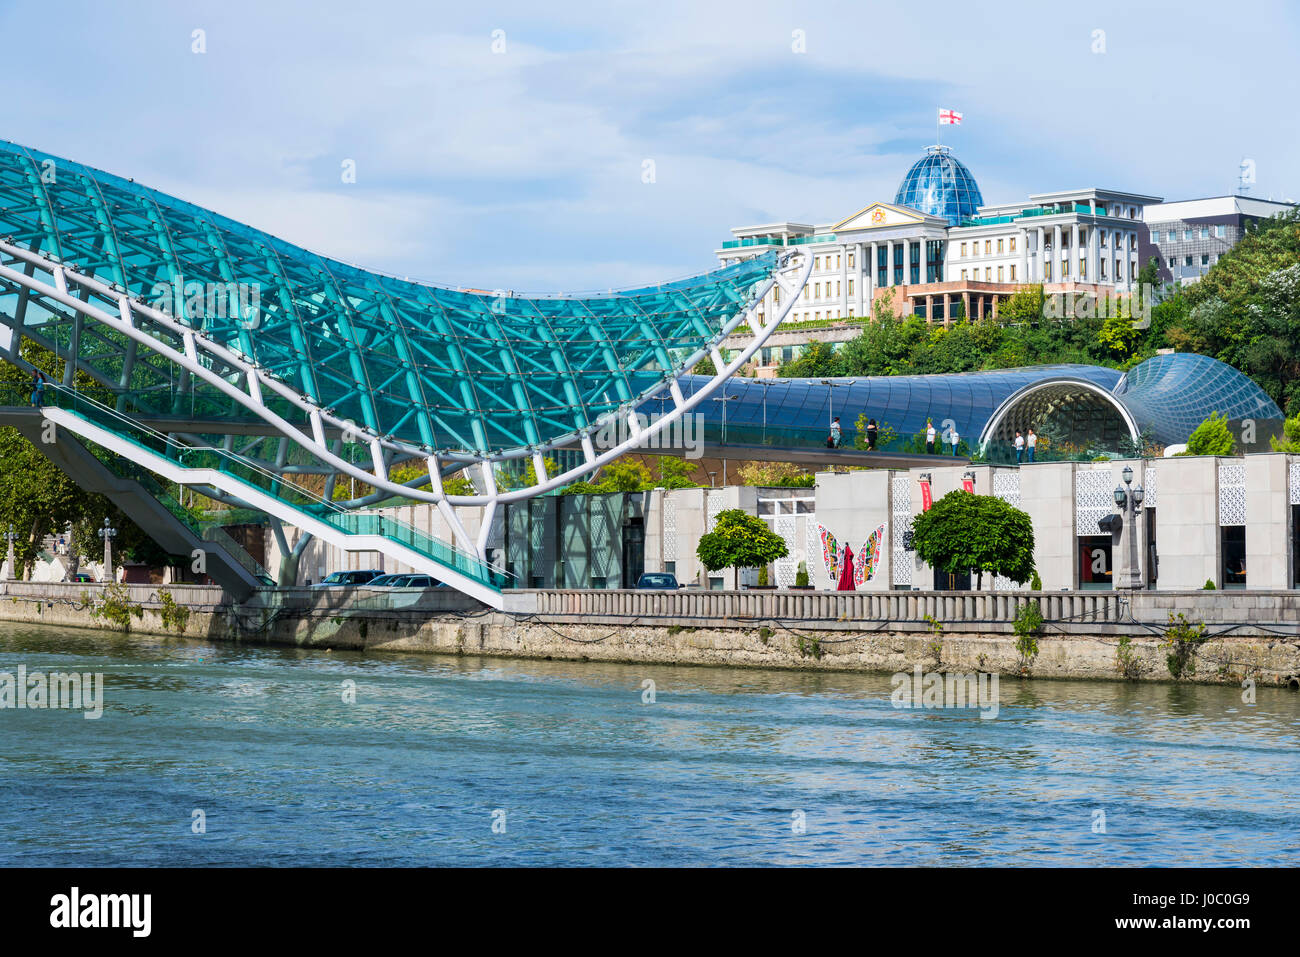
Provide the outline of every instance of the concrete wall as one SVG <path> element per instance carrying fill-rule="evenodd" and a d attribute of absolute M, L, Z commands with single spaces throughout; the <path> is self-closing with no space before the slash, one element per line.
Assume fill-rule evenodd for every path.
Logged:
<path fill-rule="evenodd" d="M 1158 479 L 1156 538 L 1159 566 L 1158 588 L 1162 590 L 1197 588 L 1210 579 L 1217 587 L 1222 585 L 1220 573 L 1220 537 L 1218 519 L 1218 458 L 1194 456 L 1163 459 L 1154 465 Z"/>
<path fill-rule="evenodd" d="M 1288 487 L 1288 455 L 1275 453 L 1245 456 L 1247 584 L 1248 589 L 1290 589 L 1294 580 L 1293 571 L 1292 541 Z"/>
<path fill-rule="evenodd" d="M 839 473 L 818 473 L 816 477 L 815 506 L 816 523 L 825 527 L 835 537 L 840 553 L 847 542 L 856 556 L 870 536 L 883 524 L 885 530 L 881 544 L 883 551 L 872 579 L 864 583 L 863 589 L 873 591 L 889 590 L 891 586 L 891 516 L 890 483 L 894 473 L 885 469 Z M 809 583 L 817 589 L 835 589 L 837 582 L 831 580 L 823 555 L 819 552 L 808 558 Z"/>

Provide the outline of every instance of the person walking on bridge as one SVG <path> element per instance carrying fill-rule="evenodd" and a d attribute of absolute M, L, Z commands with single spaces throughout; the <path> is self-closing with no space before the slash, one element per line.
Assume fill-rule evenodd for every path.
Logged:
<path fill-rule="evenodd" d="M 936 430 L 931 419 L 927 419 L 926 438 L 926 453 L 931 455 L 935 454 Z"/>
<path fill-rule="evenodd" d="M 832 422 L 830 429 L 831 448 L 841 448 L 842 432 L 840 417 L 835 417 Z"/>
<path fill-rule="evenodd" d="M 31 403 L 35 408 L 40 408 L 43 402 L 43 395 L 46 382 L 44 374 L 38 369 L 33 371 L 33 378 L 31 399 Z"/>
<path fill-rule="evenodd" d="M 876 443 L 878 435 L 878 428 L 875 418 L 870 418 L 866 427 L 866 436 L 868 451 L 874 451 L 876 447 Z"/>

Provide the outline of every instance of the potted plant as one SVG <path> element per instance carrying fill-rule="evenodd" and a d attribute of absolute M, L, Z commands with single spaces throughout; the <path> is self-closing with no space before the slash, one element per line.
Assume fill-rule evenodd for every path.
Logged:
<path fill-rule="evenodd" d="M 813 590 L 813 586 L 809 584 L 809 576 L 805 560 L 799 562 L 795 583 L 792 588 L 798 590 Z"/>

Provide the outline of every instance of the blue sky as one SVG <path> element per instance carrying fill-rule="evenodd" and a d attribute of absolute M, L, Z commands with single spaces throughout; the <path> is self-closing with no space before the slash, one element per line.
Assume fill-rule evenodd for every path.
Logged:
<path fill-rule="evenodd" d="M 133 178 L 346 261 L 415 278 L 488 288 L 584 290 L 674 278 L 715 266 L 712 252 L 735 225 L 780 220 L 831 223 L 874 200 L 890 200 L 904 171 L 934 137 L 937 107 L 960 109 L 966 122 L 943 136 L 977 178 L 987 202 L 1009 202 L 1036 192 L 1096 185 L 1182 199 L 1228 192 L 1243 156 L 1257 164 L 1255 195 L 1300 198 L 1299 70 L 1300 5 L 1283 3 L 959 3 L 889 4 L 794 0 L 772 2 L 451 4 L 406 2 L 75 2 L 0 2 L 0 26 L 11 87 L 0 136 Z M 356 183 L 342 183 L 342 161 L 356 161 Z M 204 30 L 207 53 L 191 52 L 194 30 Z M 655 182 L 642 182 L 645 160 L 654 161 Z M 496 30 L 504 31 L 505 52 L 492 51 Z M 802 31 L 806 52 L 794 52 L 794 31 Z"/>

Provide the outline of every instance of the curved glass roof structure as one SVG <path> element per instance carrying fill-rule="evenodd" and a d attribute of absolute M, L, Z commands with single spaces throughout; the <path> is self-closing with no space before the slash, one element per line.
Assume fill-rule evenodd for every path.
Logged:
<path fill-rule="evenodd" d="M 1153 357 L 1125 373 L 1107 367 L 1065 364 L 942 375 L 865 377 L 856 379 L 731 379 L 714 398 L 701 406 L 709 438 L 721 438 L 725 405 L 727 444 L 785 444 L 791 446 L 819 446 L 824 443 L 832 415 L 839 417 L 846 442 L 851 440 L 859 414 L 890 425 L 902 438 L 917 434 L 932 420 L 937 429 L 950 419 L 967 443 L 1008 440 L 1031 426 L 1040 430 L 1049 419 L 1068 432 L 1111 449 L 1124 436 L 1135 438 L 1149 428 L 1155 441 L 1163 445 L 1182 443 L 1212 411 L 1232 418 L 1281 419 L 1282 412 L 1252 380 L 1228 365 L 1206 356 L 1178 353 Z M 643 414 L 657 413 L 660 399 L 653 398 L 639 406 Z M 691 375 L 681 380 L 686 391 L 706 380 Z"/>
<path fill-rule="evenodd" d="M 975 216 L 977 209 L 985 203 L 978 185 L 967 167 L 953 156 L 948 148 L 940 146 L 930 146 L 923 157 L 916 161 L 904 176 L 897 191 L 894 202 L 947 220 L 950 226 L 958 226 L 963 219 Z"/>
<path fill-rule="evenodd" d="M 1107 391 L 1120 381 L 1123 373 L 1103 367 L 1066 364 L 942 375 L 864 377 L 855 379 L 731 379 L 716 396 L 700 406 L 709 436 L 721 434 L 725 404 L 727 443 L 820 446 L 824 443 L 832 416 L 840 417 L 844 435 L 851 438 L 860 413 L 889 425 L 903 438 L 921 432 L 930 418 L 937 428 L 950 418 L 961 436 L 973 445 L 992 415 L 1007 398 L 1028 386 L 1051 377 L 1070 376 L 1094 383 Z M 704 384 L 704 377 L 689 376 L 682 379 L 684 391 Z M 656 398 L 639 407 L 647 415 L 658 411 Z M 734 398 L 722 400 L 723 393 Z"/>
<path fill-rule="evenodd" d="M 1135 439 L 1148 430 L 1154 442 L 1163 446 L 1185 443 L 1193 430 L 1214 411 L 1231 419 L 1281 420 L 1282 411 L 1251 379 L 1234 368 L 1211 357 L 1188 353 L 1171 353 L 1146 360 L 1121 377 L 1112 388 L 1103 391 L 1093 388 L 1094 382 L 1074 376 L 1048 376 L 1008 397 L 989 419 L 981 438 L 999 441 L 1011 441 L 1016 430 L 1039 429 L 1050 420 L 1081 441 L 1110 445 L 1126 432 Z"/>
<path fill-rule="evenodd" d="M 373 433 L 428 449 L 479 454 L 528 449 L 593 428 L 597 421 L 631 405 L 704 355 L 725 325 L 746 309 L 779 265 L 776 253 L 767 253 L 692 279 L 592 296 L 517 297 L 501 292 L 447 288 L 393 278 L 321 256 L 236 221 L 114 175 L 11 143 L 0 142 L 0 236 L 53 262 L 69 265 L 181 320 L 331 413 Z M 123 375 L 124 349 L 89 324 L 82 331 L 68 310 L 38 305 L 12 283 L 0 283 L 0 315 L 23 310 L 24 334 L 64 355 L 76 337 L 92 337 L 94 346 L 80 338 L 80 361 L 129 412 L 161 414 L 182 405 L 189 416 L 220 421 L 247 416 L 229 398 L 155 355 L 135 352 L 129 375 Z"/>

